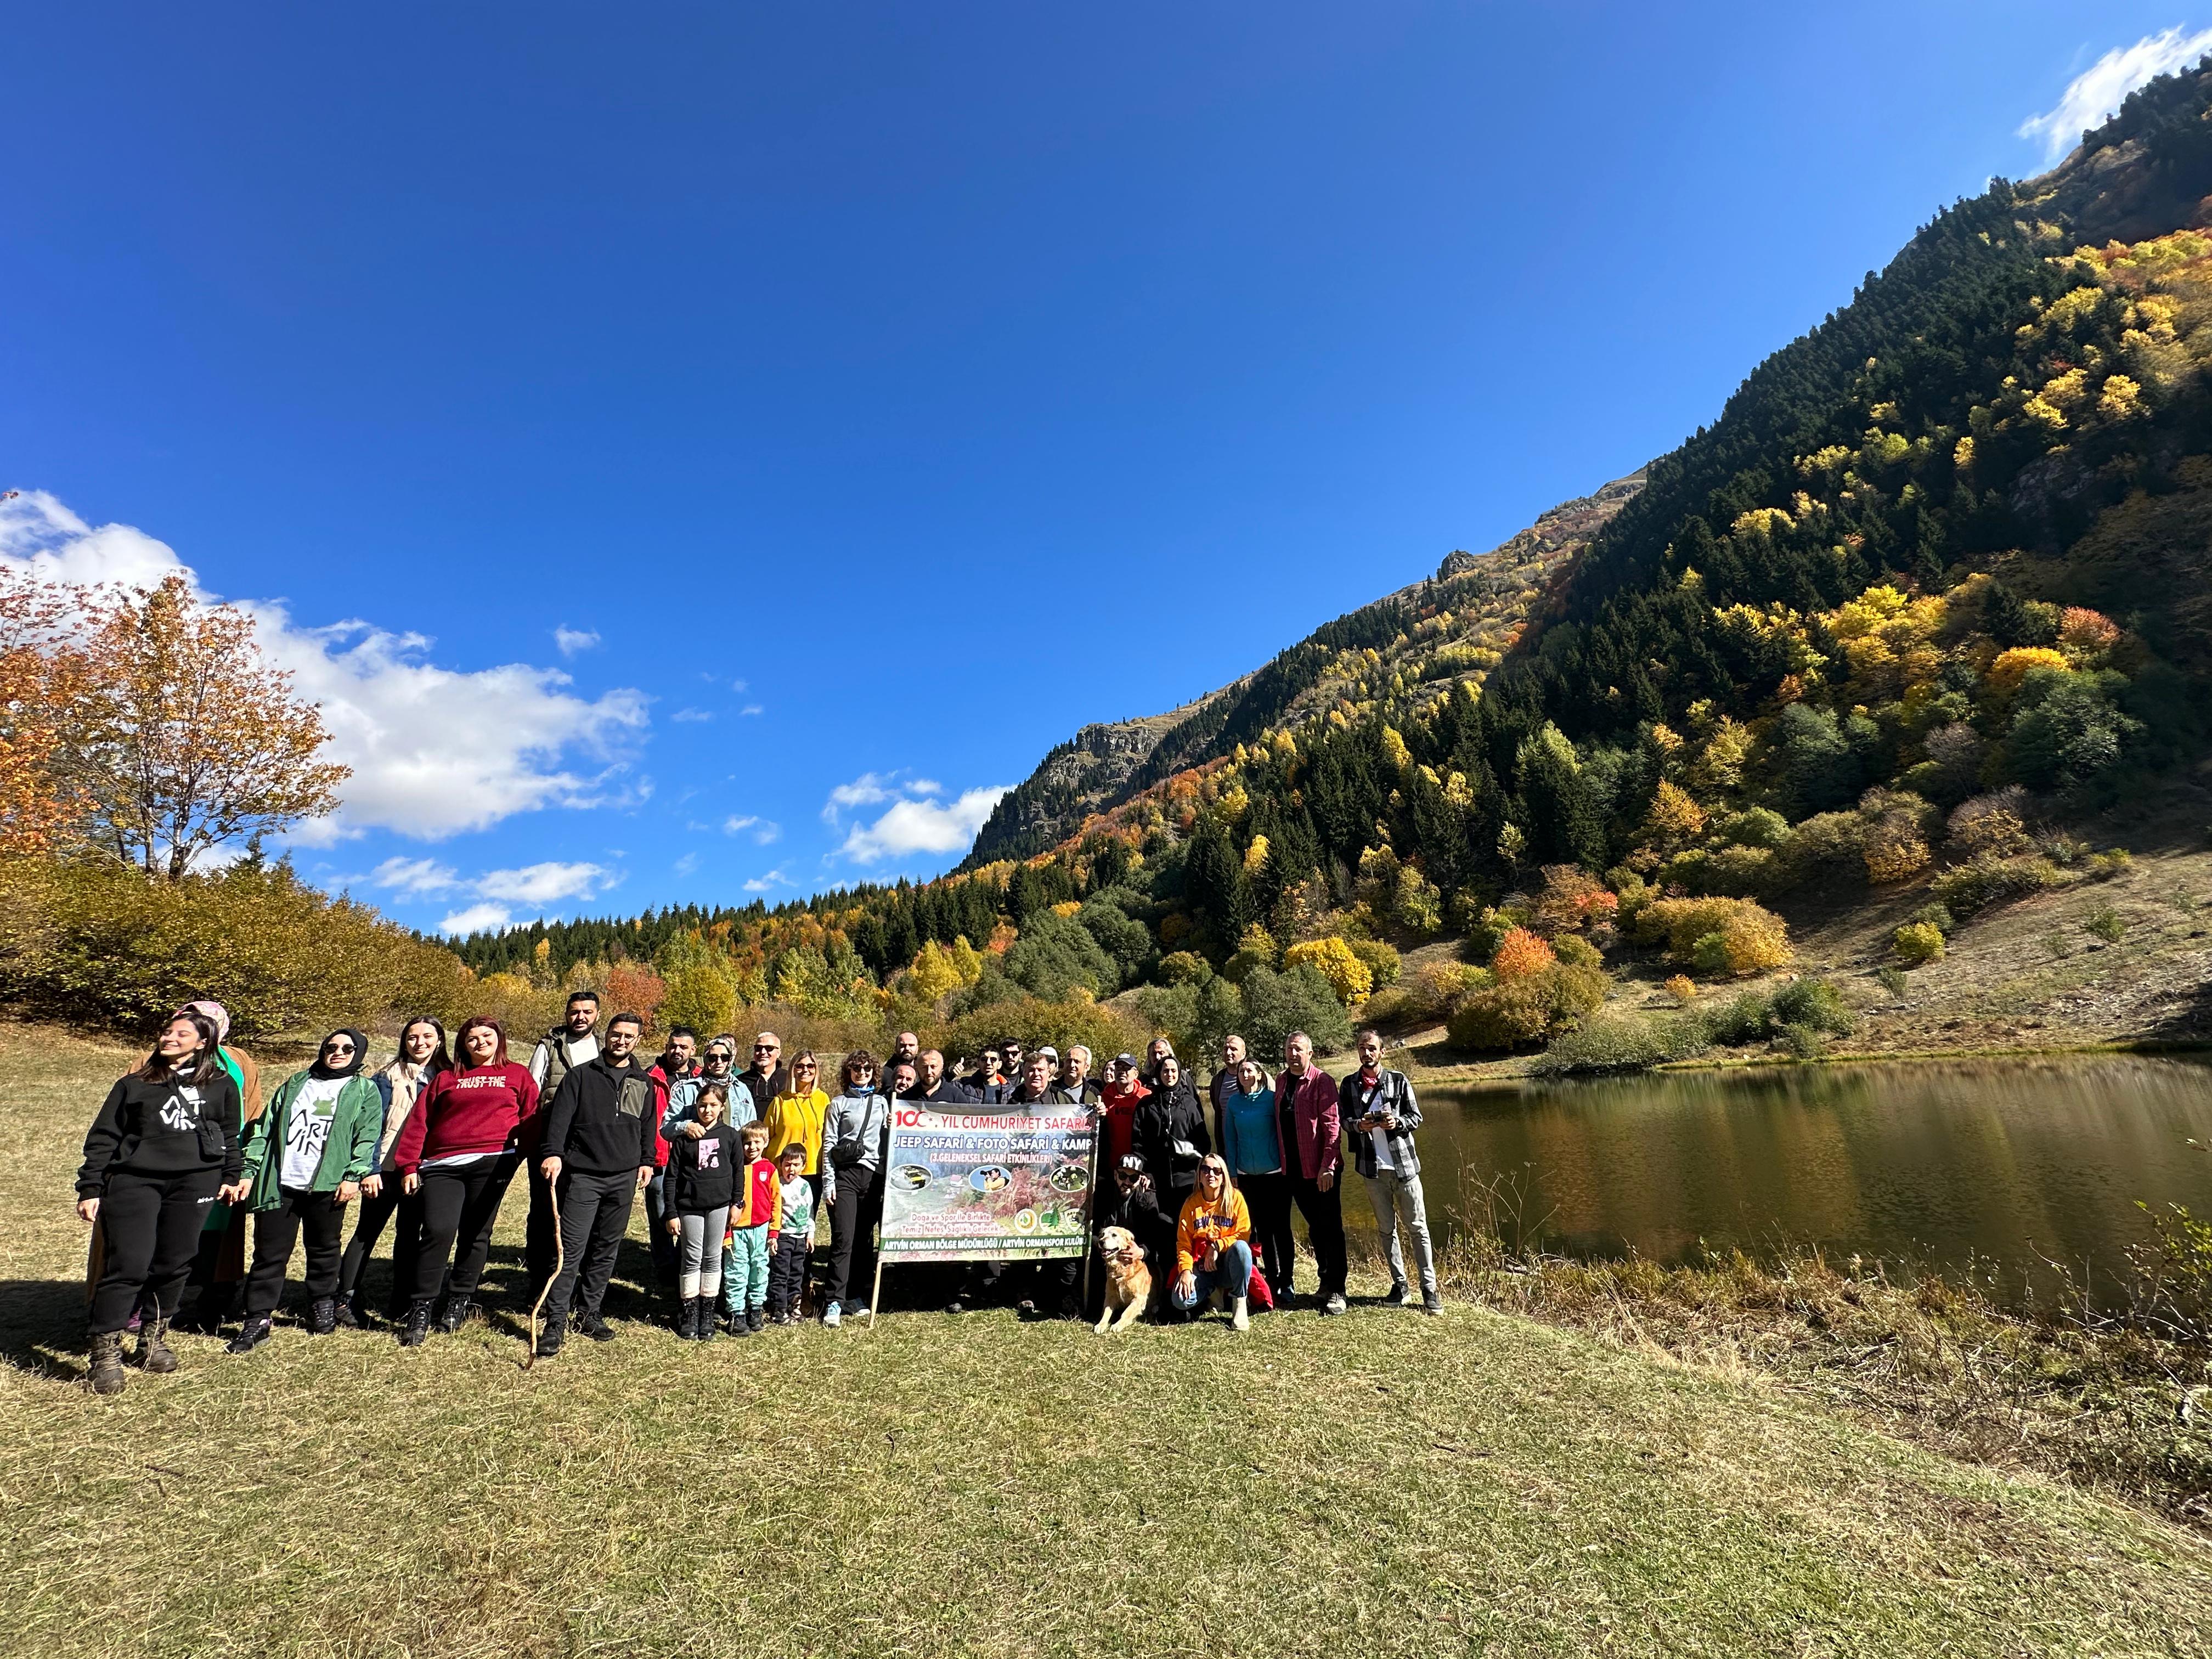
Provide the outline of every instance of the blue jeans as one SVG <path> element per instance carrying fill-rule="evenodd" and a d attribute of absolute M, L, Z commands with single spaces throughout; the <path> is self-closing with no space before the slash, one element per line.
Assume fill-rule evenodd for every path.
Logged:
<path fill-rule="evenodd" d="M 1217 1288 L 1233 1299 L 1246 1295 L 1253 1267 L 1253 1257 L 1249 1243 L 1238 1240 L 1221 1249 L 1217 1254 L 1215 1267 L 1196 1269 L 1193 1293 L 1187 1297 L 1178 1288 L 1172 1293 L 1176 1306 L 1187 1310 L 1204 1302 Z"/>

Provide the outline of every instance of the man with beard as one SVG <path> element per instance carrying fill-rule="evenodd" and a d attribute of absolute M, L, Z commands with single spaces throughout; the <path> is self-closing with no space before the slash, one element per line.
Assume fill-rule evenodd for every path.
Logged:
<path fill-rule="evenodd" d="M 657 1122 L 664 1123 L 677 1114 L 676 1090 L 684 1089 L 686 1107 L 696 1097 L 702 1071 L 696 1060 L 698 1037 L 694 1028 L 678 1024 L 670 1028 L 664 1041 L 664 1050 L 647 1074 L 654 1079 L 660 1096 Z M 665 1173 L 667 1157 L 666 1142 L 656 1136 L 656 1170 L 644 1194 L 647 1235 L 657 1282 L 663 1290 L 674 1290 L 677 1281 L 677 1256 L 675 1242 L 666 1231 Z"/>
<path fill-rule="evenodd" d="M 638 1016 L 623 1012 L 609 1022 L 605 1052 L 566 1074 L 545 1112 L 539 1170 L 559 1194 L 563 1264 L 552 1285 L 538 1356 L 549 1357 L 562 1345 L 572 1306 L 578 1310 L 577 1330 L 598 1341 L 614 1339 L 600 1312 L 635 1195 L 653 1177 L 658 1133 L 658 1087 L 634 1054 L 643 1029 Z"/>
<path fill-rule="evenodd" d="M 940 1050 L 933 1049 L 923 1050 L 920 1057 L 921 1073 L 914 1098 L 933 1106 L 946 1106 L 975 1103 L 973 1093 L 946 1073 L 945 1059 Z"/>
<path fill-rule="evenodd" d="M 548 1032 L 537 1045 L 528 1067 L 542 1101 L 550 1101 L 568 1073 L 598 1057 L 601 1048 L 595 1032 L 600 1003 L 597 993 L 582 988 L 568 996 L 562 1024 Z M 555 1273 L 557 1242 L 551 1185 L 542 1175 L 538 1144 L 544 1120 L 541 1113 L 526 1121 L 520 1149 L 529 1178 L 530 1202 L 526 1236 L 526 1262 L 533 1302 Z"/>

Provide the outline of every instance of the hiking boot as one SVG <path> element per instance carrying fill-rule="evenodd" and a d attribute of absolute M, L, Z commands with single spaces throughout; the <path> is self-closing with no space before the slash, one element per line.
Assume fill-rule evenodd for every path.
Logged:
<path fill-rule="evenodd" d="M 617 1332 L 599 1314 L 593 1312 L 586 1314 L 576 1321 L 575 1327 L 578 1333 L 597 1342 L 611 1342 L 616 1339 Z"/>
<path fill-rule="evenodd" d="M 1425 1314 L 1431 1316 L 1440 1316 L 1444 1310 L 1444 1303 L 1440 1292 L 1431 1291 L 1424 1293 L 1422 1308 Z"/>
<path fill-rule="evenodd" d="M 433 1303 L 428 1299 L 418 1299 L 412 1302 L 408 1308 L 398 1340 L 400 1346 L 416 1347 L 424 1345 L 432 1322 Z"/>
<path fill-rule="evenodd" d="M 747 1310 L 744 1316 L 744 1332 L 749 1334 L 761 1333 L 764 1328 L 766 1320 L 764 1306 L 754 1306 Z M 732 1316 L 732 1335 L 737 1334 L 736 1316 Z"/>
<path fill-rule="evenodd" d="M 334 1298 L 317 1298 L 312 1303 L 310 1311 L 310 1329 L 314 1335 L 330 1335 L 337 1328 L 337 1305 Z"/>
<path fill-rule="evenodd" d="M 695 1340 L 696 1333 L 697 1302 L 696 1298 L 685 1297 L 678 1300 L 672 1324 L 674 1334 L 679 1341 L 688 1341 Z"/>
<path fill-rule="evenodd" d="M 471 1310 L 471 1298 L 465 1295 L 449 1297 L 438 1314 L 435 1323 L 442 1332 L 450 1334 L 458 1333 L 469 1319 Z"/>
<path fill-rule="evenodd" d="M 97 1395 L 110 1395 L 122 1392 L 127 1383 L 122 1360 L 122 1333 L 94 1333 L 89 1339 L 89 1367 L 88 1378 L 91 1390 Z"/>
<path fill-rule="evenodd" d="M 965 1314 L 968 1310 L 966 1303 L 957 1297 L 946 1305 L 945 1311 L 947 1315 L 958 1316 Z"/>
<path fill-rule="evenodd" d="M 1344 1296 L 1340 1292 L 1330 1294 L 1323 1303 L 1320 1310 L 1324 1316 L 1340 1315 L 1346 1312 L 1347 1305 Z"/>
<path fill-rule="evenodd" d="M 1410 1298 L 1409 1285 L 1403 1281 L 1395 1281 L 1384 1299 L 1385 1306 L 1401 1307 L 1407 1305 Z"/>
<path fill-rule="evenodd" d="M 272 1321 L 270 1315 L 248 1315 L 240 1334 L 226 1344 L 226 1352 L 232 1355 L 243 1355 L 250 1353 L 270 1340 L 272 1330 Z"/>
<path fill-rule="evenodd" d="M 150 1374 L 167 1374 L 176 1371 L 179 1363 L 176 1356 L 165 1340 L 169 1326 L 169 1321 L 157 1318 L 151 1322 L 142 1323 L 133 1363 Z"/>
<path fill-rule="evenodd" d="M 567 1324 L 565 1315 L 555 1315 L 547 1319 L 538 1336 L 534 1353 L 538 1358 L 550 1358 L 559 1352 L 565 1340 Z"/>
<path fill-rule="evenodd" d="M 367 1322 L 366 1312 L 360 1292 L 356 1291 L 338 1300 L 334 1312 L 337 1326 L 349 1329 L 363 1328 Z"/>

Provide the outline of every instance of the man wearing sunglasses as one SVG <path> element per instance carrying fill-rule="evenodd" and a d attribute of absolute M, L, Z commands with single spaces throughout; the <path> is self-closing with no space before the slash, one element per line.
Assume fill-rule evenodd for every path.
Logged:
<path fill-rule="evenodd" d="M 752 1044 L 750 1065 L 737 1075 L 737 1081 L 742 1084 L 750 1096 L 754 1117 L 765 1117 L 770 1103 L 780 1095 L 790 1091 L 790 1073 L 782 1059 L 782 1047 L 780 1037 L 773 1030 L 758 1032 Z M 741 1127 L 741 1121 L 733 1115 L 729 1121 Z M 734 1111 L 738 1105 L 733 1095 L 731 1104 Z"/>

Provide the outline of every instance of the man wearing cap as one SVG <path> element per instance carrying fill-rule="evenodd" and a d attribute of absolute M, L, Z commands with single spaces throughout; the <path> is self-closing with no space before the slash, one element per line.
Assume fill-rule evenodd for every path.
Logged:
<path fill-rule="evenodd" d="M 1139 1065 L 1133 1054 L 1124 1052 L 1109 1061 L 1107 1083 L 1100 1092 L 1101 1121 L 1100 1169 L 1113 1169 L 1134 1151 L 1134 1124 L 1138 1106 L 1152 1093 L 1138 1078 Z"/>

